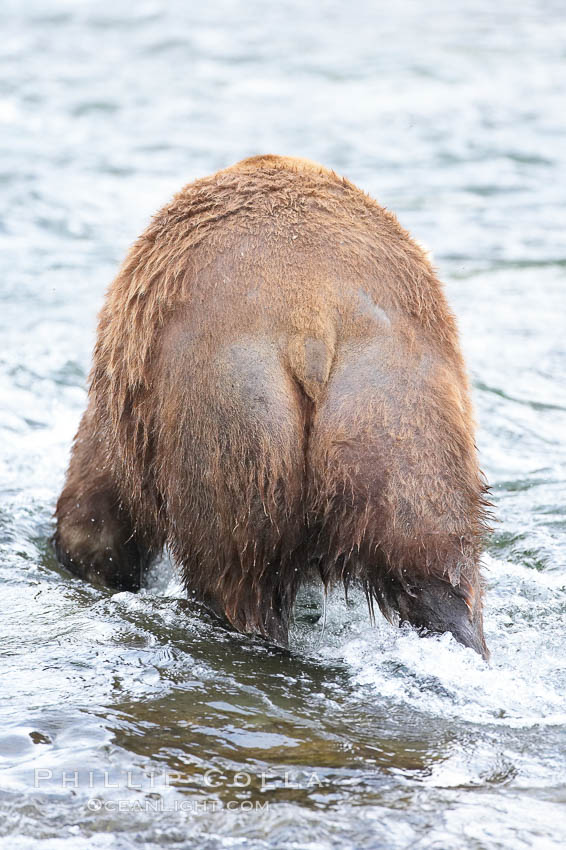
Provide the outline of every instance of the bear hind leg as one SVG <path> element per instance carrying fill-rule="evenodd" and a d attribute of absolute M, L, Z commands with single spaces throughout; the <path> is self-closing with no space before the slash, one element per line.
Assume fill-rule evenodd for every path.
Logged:
<path fill-rule="evenodd" d="M 316 412 L 309 452 L 309 511 L 313 524 L 321 527 L 316 553 L 330 581 L 352 576 L 364 585 L 370 606 L 376 601 L 388 619 L 412 624 L 421 633 L 452 633 L 458 641 L 488 658 L 482 624 L 482 580 L 479 560 L 486 520 L 485 486 L 477 465 L 471 425 L 455 391 L 456 377 L 437 365 L 438 380 L 431 391 L 430 378 L 420 380 L 419 362 L 411 363 L 410 352 L 402 360 L 384 344 L 355 354 L 334 369 L 325 400 Z M 436 368 L 431 364 L 425 376 Z"/>

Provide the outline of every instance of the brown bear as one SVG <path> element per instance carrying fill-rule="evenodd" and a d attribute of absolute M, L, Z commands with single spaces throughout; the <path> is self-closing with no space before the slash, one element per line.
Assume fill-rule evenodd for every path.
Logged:
<path fill-rule="evenodd" d="M 344 178 L 307 160 L 268 155 L 254 157 L 186 186 L 157 215 L 132 248 L 109 291 L 100 318 L 87 408 L 76 436 L 65 486 L 57 504 L 55 546 L 60 562 L 82 577 L 118 589 L 138 589 L 150 562 L 166 545 L 180 568 L 188 592 L 238 629 L 286 645 L 290 615 L 298 587 L 315 573 L 325 584 L 359 582 L 365 590 L 372 618 L 374 601 L 389 620 L 412 623 L 420 632 L 449 633 L 487 658 L 482 622 L 482 582 L 478 560 L 486 528 L 486 488 L 477 461 L 468 385 L 454 318 L 430 263 L 394 216 Z"/>

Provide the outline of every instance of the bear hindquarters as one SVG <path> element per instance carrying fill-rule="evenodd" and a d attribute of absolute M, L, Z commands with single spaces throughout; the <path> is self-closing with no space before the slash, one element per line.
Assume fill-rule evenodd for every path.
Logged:
<path fill-rule="evenodd" d="M 371 610 L 375 601 L 387 618 L 410 623 L 420 631 L 432 633 L 451 632 L 458 641 L 488 658 L 482 623 L 482 584 L 479 561 L 484 528 L 484 487 L 476 459 L 465 380 L 457 364 L 446 366 L 435 357 L 406 352 L 402 357 L 392 342 L 375 344 L 339 356 L 325 398 L 314 419 L 309 453 L 310 481 L 309 522 L 320 529 L 317 555 L 325 581 L 359 579 L 364 586 Z"/>
<path fill-rule="evenodd" d="M 75 440 L 64 488 L 58 500 L 55 514 L 57 524 L 53 542 L 59 561 L 72 572 L 86 580 L 118 590 L 137 590 L 152 559 L 151 552 L 135 532 L 133 522 L 128 510 L 121 502 L 118 491 L 106 464 L 105 443 L 96 431 L 95 420 L 92 410 L 88 408 L 81 421 Z"/>

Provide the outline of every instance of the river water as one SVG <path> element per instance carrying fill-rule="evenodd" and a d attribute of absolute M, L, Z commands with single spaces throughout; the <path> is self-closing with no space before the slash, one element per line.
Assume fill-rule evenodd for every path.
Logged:
<path fill-rule="evenodd" d="M 549 0 L 431 0 L 427 3 L 302 2 L 164 2 L 3 0 L 0 15 L 0 838 L 6 848 L 345 848 L 485 849 L 566 847 L 566 413 L 565 85 L 566 29 L 563 3 Z M 493 657 L 489 666 L 448 637 L 425 640 L 381 621 L 370 627 L 363 599 L 330 597 L 324 634 L 316 591 L 302 595 L 288 655 L 227 631 L 185 601 L 171 564 L 163 560 L 141 594 L 110 593 L 84 584 L 59 568 L 50 549 L 51 517 L 82 408 L 97 311 L 119 262 L 150 216 L 181 184 L 260 151 L 308 156 L 344 174 L 398 214 L 403 224 L 431 250 L 456 313 L 473 382 L 482 464 L 490 481 L 497 522 L 486 555 L 486 633 Z"/>

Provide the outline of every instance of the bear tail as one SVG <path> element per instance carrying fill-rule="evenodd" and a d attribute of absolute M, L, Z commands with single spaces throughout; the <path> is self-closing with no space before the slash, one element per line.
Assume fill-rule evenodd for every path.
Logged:
<path fill-rule="evenodd" d="M 301 333 L 296 333 L 290 340 L 288 346 L 288 356 L 292 374 L 307 396 L 315 403 L 319 400 L 327 385 L 334 356 L 334 345 L 330 342 L 315 336 L 311 336 Z"/>

